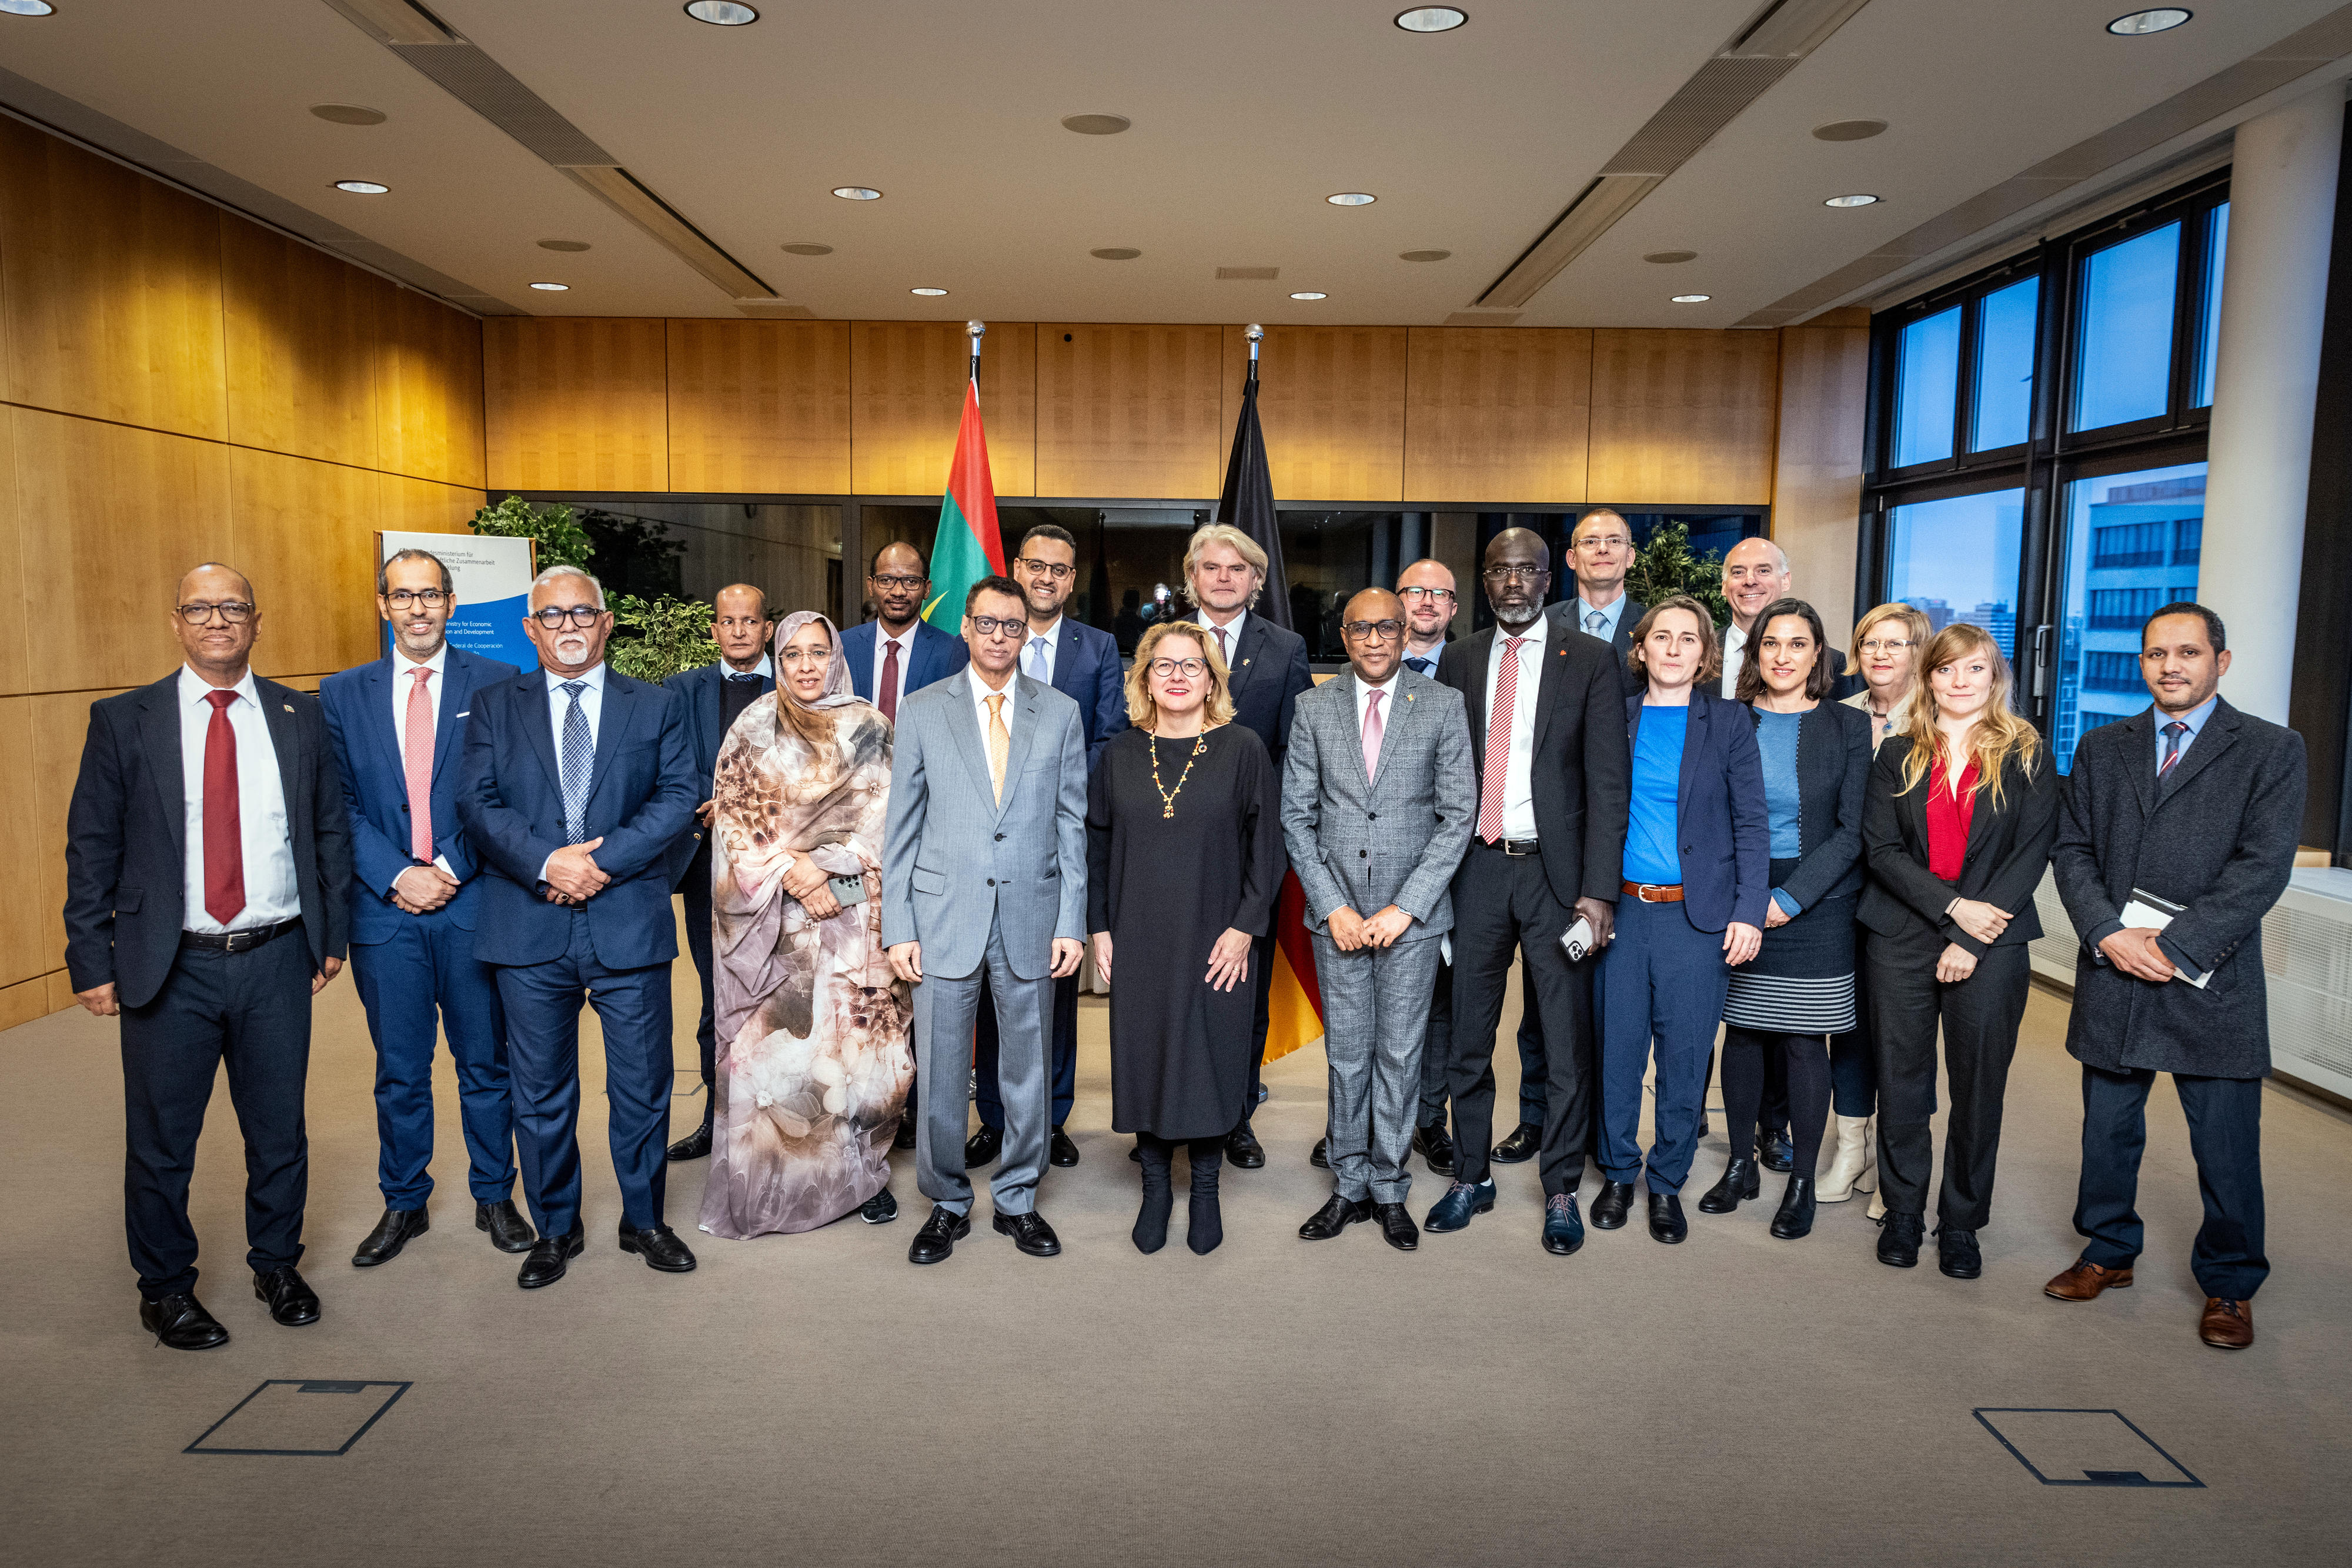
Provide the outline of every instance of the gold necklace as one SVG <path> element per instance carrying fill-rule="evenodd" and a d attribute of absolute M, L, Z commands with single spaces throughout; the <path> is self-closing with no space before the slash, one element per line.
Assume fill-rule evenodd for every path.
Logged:
<path fill-rule="evenodd" d="M 1192 761 L 1205 753 L 1205 732 L 1195 739 L 1194 745 L 1188 755 L 1184 768 L 1173 791 L 1169 790 L 1162 785 L 1158 766 L 1156 732 L 1147 732 L 1150 749 L 1152 782 L 1163 801 L 1163 819 L 1172 819 L 1174 802 L 1188 779 Z"/>

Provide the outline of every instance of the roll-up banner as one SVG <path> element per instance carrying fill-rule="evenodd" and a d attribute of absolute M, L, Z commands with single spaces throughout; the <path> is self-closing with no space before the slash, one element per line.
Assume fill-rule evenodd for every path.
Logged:
<path fill-rule="evenodd" d="M 538 655 L 525 631 L 530 585 L 535 574 L 535 541 L 528 538 L 380 530 L 376 536 L 379 564 L 402 549 L 427 550 L 449 567 L 457 602 L 446 627 L 447 641 L 457 648 L 528 670 L 538 665 Z M 383 627 L 383 650 L 391 651 L 391 627 Z"/>

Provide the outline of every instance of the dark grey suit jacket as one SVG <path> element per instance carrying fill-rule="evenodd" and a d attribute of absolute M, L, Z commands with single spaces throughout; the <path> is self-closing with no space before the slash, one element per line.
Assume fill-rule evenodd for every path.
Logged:
<path fill-rule="evenodd" d="M 2153 710 L 2091 730 L 2075 751 L 2052 861 L 2058 889 L 2082 940 L 2067 1044 L 2077 1060 L 2110 1071 L 2142 1068 L 2202 1076 L 2246 1079 L 2268 1075 L 2271 1057 L 2260 922 L 2288 883 L 2302 824 L 2307 778 L 2304 740 L 2296 732 L 2242 713 L 2221 700 L 2168 779 L 2158 786 Z M 2107 965 L 2095 945 L 2116 930 L 2135 887 L 2187 908 L 2164 932 L 2166 942 L 2210 977 L 2206 988 L 2137 980 Z"/>

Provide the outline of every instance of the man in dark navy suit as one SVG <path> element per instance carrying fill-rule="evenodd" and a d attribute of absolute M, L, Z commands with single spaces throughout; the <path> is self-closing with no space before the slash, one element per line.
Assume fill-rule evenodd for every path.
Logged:
<path fill-rule="evenodd" d="M 1089 769 L 1111 737 L 1129 727 L 1118 648 L 1110 634 L 1066 617 L 1063 611 L 1076 584 L 1076 541 L 1066 529 L 1045 523 L 1024 534 L 1012 565 L 1012 577 L 1024 590 L 1028 633 L 1017 664 L 1022 673 L 1072 697 L 1080 707 Z M 1078 1149 L 1064 1130 L 1075 1098 L 1078 977 L 1074 975 L 1055 981 L 1052 1040 L 1053 1103 L 1049 1159 L 1055 1166 L 1073 1166 L 1079 1162 Z M 967 1167 L 986 1166 L 1001 1152 L 1004 1122 L 997 1083 L 998 1039 L 993 1007 L 984 1000 L 978 1014 L 975 1046 L 975 1099 L 982 1124 L 966 1145 Z"/>
<path fill-rule="evenodd" d="M 692 846 L 679 881 L 688 943 L 700 985 L 701 1007 L 697 1033 L 699 1071 L 704 1092 L 701 1117 L 697 1132 L 669 1145 L 667 1158 L 682 1162 L 707 1157 L 712 1146 L 715 1064 L 715 993 L 713 974 L 711 861 L 708 835 L 718 753 L 735 720 L 762 695 L 774 691 L 774 674 L 768 643 L 774 629 L 763 590 L 739 582 L 719 590 L 713 599 L 714 615 L 710 634 L 719 646 L 721 662 L 680 673 L 664 684 L 685 698 L 700 801 L 685 841 Z"/>
<path fill-rule="evenodd" d="M 523 1186 L 541 1235 L 517 1276 L 525 1290 L 553 1284 L 584 1247 L 580 1208 L 578 1018 L 584 999 L 595 1008 L 604 1033 L 611 1151 L 624 1203 L 618 1245 L 661 1272 L 690 1271 L 695 1256 L 663 1220 L 667 1103 L 672 1078 L 670 973 L 677 945 L 670 896 L 677 846 L 699 801 L 685 705 L 679 694 L 618 675 L 604 663 L 613 622 L 600 583 L 579 568 L 554 566 L 532 586 L 527 630 L 541 655 L 541 668 L 476 692 L 462 764 L 458 815 L 487 870 L 476 939 L 476 956 L 495 967 L 506 1023 Z"/>
<path fill-rule="evenodd" d="M 403 549 L 379 567 L 376 609 L 393 634 L 386 656 L 326 679 L 320 698 L 349 810 L 354 872 L 351 891 L 352 967 L 377 1054 L 375 1085 L 383 1215 L 352 1256 L 354 1267 L 380 1266 L 428 1229 L 435 1111 L 432 1081 L 436 1030 L 446 1036 L 457 1081 L 476 1226 L 503 1252 L 525 1252 L 535 1238 L 514 1205 L 513 1117 L 504 1020 L 493 973 L 474 956 L 480 865 L 457 816 L 459 760 L 475 691 L 520 674 L 513 666 L 448 646 L 445 629 L 456 604 L 453 578 L 440 559 L 423 549 Z"/>

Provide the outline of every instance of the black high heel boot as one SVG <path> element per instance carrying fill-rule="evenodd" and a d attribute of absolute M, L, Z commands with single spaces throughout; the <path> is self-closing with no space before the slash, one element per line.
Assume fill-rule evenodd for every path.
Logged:
<path fill-rule="evenodd" d="M 1741 1201 L 1757 1199 L 1760 1189 L 1759 1166 L 1754 1158 L 1732 1158 L 1727 1164 L 1722 1177 L 1700 1199 L 1697 1207 L 1701 1213 L 1715 1215 L 1735 1212 Z"/>
<path fill-rule="evenodd" d="M 1810 1233 L 1815 1219 L 1815 1177 L 1791 1174 L 1782 1199 L 1769 1228 L 1771 1236 L 1785 1239 L 1801 1239 Z"/>
<path fill-rule="evenodd" d="M 1150 1255 L 1164 1248 L 1172 1204 L 1171 1169 L 1172 1148 L 1169 1142 L 1147 1134 L 1141 1142 L 1142 1193 L 1141 1206 L 1132 1231 L 1132 1240 L 1140 1252 Z"/>
<path fill-rule="evenodd" d="M 1205 1255 L 1220 1246 L 1223 1237 L 1219 1186 L 1223 1151 L 1220 1140 L 1197 1140 L 1191 1145 L 1191 1186 L 1187 1245 L 1197 1255 Z"/>

